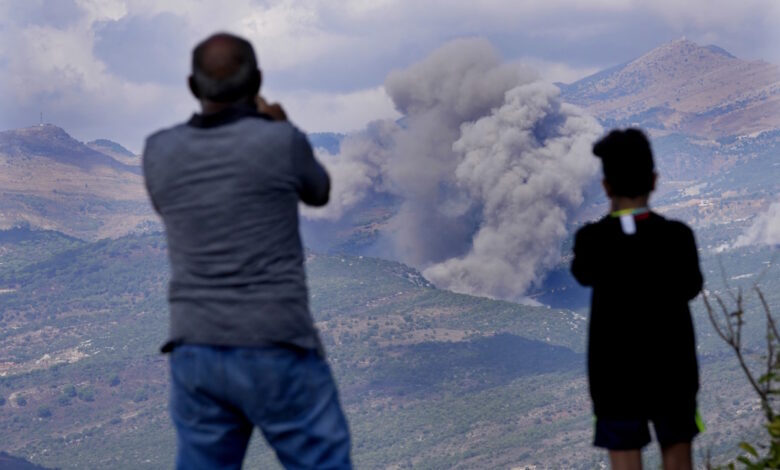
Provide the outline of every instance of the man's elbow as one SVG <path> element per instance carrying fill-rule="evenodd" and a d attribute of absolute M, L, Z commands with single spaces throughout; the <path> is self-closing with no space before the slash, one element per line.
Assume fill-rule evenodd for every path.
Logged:
<path fill-rule="evenodd" d="M 303 202 L 308 205 L 314 207 L 321 207 L 326 205 L 329 201 L 329 193 L 325 192 L 324 194 L 313 197 L 307 199 L 303 199 Z"/>
<path fill-rule="evenodd" d="M 323 187 L 301 193 L 300 198 L 303 203 L 309 206 L 316 207 L 321 207 L 325 205 L 329 202 L 330 185 L 326 183 Z"/>

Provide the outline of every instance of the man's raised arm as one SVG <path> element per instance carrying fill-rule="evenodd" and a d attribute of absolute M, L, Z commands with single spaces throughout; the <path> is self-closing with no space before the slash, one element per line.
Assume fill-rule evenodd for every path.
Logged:
<path fill-rule="evenodd" d="M 328 174 L 322 165 L 316 160 L 311 146 L 308 141 L 307 137 L 301 132 L 296 130 L 293 137 L 293 162 L 296 174 L 299 182 L 298 193 L 301 201 L 310 206 L 324 206 L 329 201 L 330 183 L 330 179 Z"/>

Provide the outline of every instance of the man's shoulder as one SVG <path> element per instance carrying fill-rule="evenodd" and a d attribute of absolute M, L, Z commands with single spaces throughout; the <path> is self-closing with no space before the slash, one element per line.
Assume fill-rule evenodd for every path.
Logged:
<path fill-rule="evenodd" d="M 255 136 L 261 139 L 273 139 L 288 142 L 294 138 L 300 136 L 306 136 L 298 128 L 288 121 L 274 121 L 252 117 L 245 117 L 235 123 L 237 128 L 240 132 Z"/>
<path fill-rule="evenodd" d="M 150 148 L 150 144 L 156 144 L 165 141 L 169 139 L 174 135 L 182 132 L 186 126 L 186 123 L 179 123 L 174 125 L 160 129 L 147 136 L 146 141 L 146 148 Z"/>

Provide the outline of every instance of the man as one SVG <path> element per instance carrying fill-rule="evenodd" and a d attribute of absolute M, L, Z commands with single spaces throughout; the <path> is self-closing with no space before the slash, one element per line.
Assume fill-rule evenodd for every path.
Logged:
<path fill-rule="evenodd" d="M 189 86 L 203 109 L 186 123 L 155 133 L 147 139 L 143 157 L 145 181 L 152 203 L 164 221 L 172 272 L 169 291 L 170 333 L 162 351 L 170 352 L 171 382 L 170 410 L 177 430 L 177 469 L 240 469 L 253 427 L 258 426 L 285 468 L 351 469 L 349 432 L 309 309 L 298 223 L 298 201 L 320 207 L 328 202 L 329 176 L 316 160 L 305 135 L 288 122 L 281 105 L 268 105 L 258 94 L 262 77 L 250 42 L 225 33 L 211 36 L 194 48 Z"/>

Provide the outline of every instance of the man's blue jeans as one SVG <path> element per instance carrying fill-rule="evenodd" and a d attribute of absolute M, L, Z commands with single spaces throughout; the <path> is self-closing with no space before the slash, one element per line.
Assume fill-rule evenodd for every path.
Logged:
<path fill-rule="evenodd" d="M 240 469 L 252 431 L 257 425 L 283 465 L 286 469 L 350 469 L 350 440 L 348 426 L 338 400 L 337 391 L 328 365 L 316 351 L 277 347 L 242 348 L 195 345 L 179 345 L 173 351 L 170 358 L 172 385 L 170 401 L 170 411 L 176 427 L 178 448 L 176 469 Z"/>

